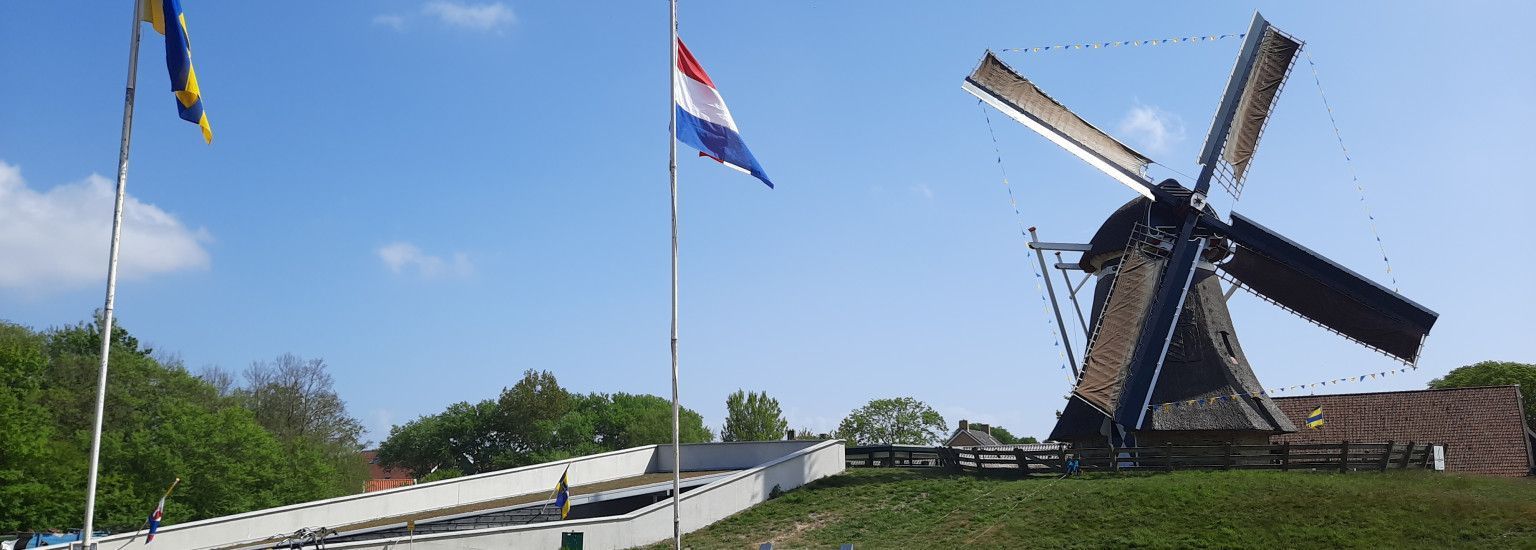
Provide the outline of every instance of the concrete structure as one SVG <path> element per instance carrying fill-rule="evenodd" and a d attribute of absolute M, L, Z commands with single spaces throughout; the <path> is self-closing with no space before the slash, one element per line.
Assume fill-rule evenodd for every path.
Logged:
<path fill-rule="evenodd" d="M 1320 430 L 1303 429 L 1294 433 L 1275 436 L 1274 442 L 1309 443 L 1337 443 L 1344 440 L 1366 442 L 1429 443 L 1444 444 L 1446 471 L 1504 476 L 1528 476 L 1534 468 L 1530 429 L 1526 425 L 1519 386 L 1502 386 L 1286 397 L 1273 398 L 1276 405 L 1295 425 L 1304 426 L 1306 416 L 1319 406 L 1324 409 L 1325 424 Z"/>
<path fill-rule="evenodd" d="M 653 445 L 513 469 L 161 527 L 154 544 L 157 550 L 272 548 L 300 529 L 336 531 L 328 540 L 348 538 L 355 533 L 402 527 L 421 518 L 437 518 L 517 495 L 543 495 L 531 503 L 541 505 L 568 466 L 574 493 L 584 486 L 671 471 L 671 447 Z M 714 473 L 707 482 L 681 494 L 682 529 L 689 533 L 768 499 L 776 490 L 786 491 L 844 470 L 844 443 L 839 440 L 693 444 L 682 446 L 682 471 Z M 626 548 L 670 539 L 672 531 L 671 499 L 662 500 L 622 515 L 330 543 L 328 549 L 382 549 L 409 546 L 416 550 L 487 548 L 558 548 L 562 531 L 583 531 L 587 550 Z M 127 534 L 101 539 L 101 548 L 117 548 L 129 539 Z M 600 493 L 575 504 L 606 498 Z"/>

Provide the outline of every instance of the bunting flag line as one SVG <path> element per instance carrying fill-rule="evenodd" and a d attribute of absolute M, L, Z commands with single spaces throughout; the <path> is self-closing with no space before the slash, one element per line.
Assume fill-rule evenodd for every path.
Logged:
<path fill-rule="evenodd" d="M 1362 209 L 1368 220 L 1368 224 L 1378 247 L 1379 252 L 1382 258 L 1394 292 L 1399 292 L 1399 285 L 1392 268 L 1374 216 L 1366 199 L 1366 194 L 1352 163 L 1352 157 L 1350 153 L 1342 139 L 1342 135 L 1332 109 L 1320 80 L 1316 64 L 1309 53 L 1304 52 L 1312 73 L 1324 107 L 1327 112 L 1334 134 L 1343 154 L 1351 181 L 1357 192 Z"/>
<path fill-rule="evenodd" d="M 1278 387 L 1263 390 L 1257 393 L 1243 392 L 1179 401 L 1161 403 L 1149 405 L 1149 409 L 1154 410 L 1160 409 L 1165 411 L 1178 408 L 1189 407 L 1206 406 L 1229 401 L 1234 401 L 1244 398 L 1268 398 L 1284 392 L 1308 389 L 1314 389 L 1321 386 L 1337 385 L 1347 383 L 1357 383 L 1407 372 L 1417 369 L 1417 365 L 1413 366 L 1317 382 Z"/>
<path fill-rule="evenodd" d="M 1072 374 L 1067 364 L 1068 357 L 1062 342 L 1063 336 L 1051 322 L 1052 315 L 1043 284 L 1043 276 L 1035 262 L 1025 262 L 1032 266 L 1035 287 L 1039 295 L 1044 319 L 1052 338 L 1054 347 L 1061 362 L 1060 367 L 1068 381 L 1074 384 L 1078 381 Z M 999 143 L 990 120 L 990 116 L 984 104 L 978 99 L 978 106 L 983 114 L 990 137 L 994 146 L 996 162 L 1001 174 L 1001 182 L 1007 192 L 1008 201 L 1015 215 L 1021 236 L 1028 242 L 1029 238 L 1028 230 L 1008 177 L 1005 165 L 1001 155 Z"/>
<path fill-rule="evenodd" d="M 198 81 L 192 62 L 192 56 L 185 17 L 178 0 L 142 0 L 141 15 L 142 21 L 150 23 L 154 30 L 165 37 L 165 55 L 172 88 L 176 98 L 179 117 L 200 127 L 206 143 L 211 144 L 212 133 L 203 104 Z"/>
<path fill-rule="evenodd" d="M 1098 49 L 1121 47 L 1156 46 L 1162 44 L 1185 44 L 1201 42 L 1211 42 L 1231 38 L 1242 40 L 1247 33 L 1180 37 L 1165 39 L 1137 40 L 1083 43 L 1020 48 L 1005 48 L 996 51 L 1020 53 L 1041 53 L 1055 51 Z"/>

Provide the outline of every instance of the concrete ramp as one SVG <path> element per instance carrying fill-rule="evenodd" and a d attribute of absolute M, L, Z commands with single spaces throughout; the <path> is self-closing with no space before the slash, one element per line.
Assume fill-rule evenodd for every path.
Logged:
<path fill-rule="evenodd" d="M 626 548 L 670 539 L 672 531 L 670 474 L 673 459 L 670 446 L 652 445 L 489 473 L 161 527 L 155 541 L 156 550 L 240 550 L 289 546 L 297 533 L 321 533 L 328 549 L 380 549 L 559 548 L 562 531 L 582 531 L 586 549 Z M 682 530 L 690 532 L 766 500 L 776 487 L 783 492 L 844 470 L 844 443 L 838 440 L 690 444 L 681 447 L 684 488 L 681 498 Z M 557 480 L 568 467 L 572 489 L 572 519 L 559 520 L 552 507 L 544 507 Z M 100 539 L 100 548 L 120 547 L 132 535 L 124 534 Z"/>

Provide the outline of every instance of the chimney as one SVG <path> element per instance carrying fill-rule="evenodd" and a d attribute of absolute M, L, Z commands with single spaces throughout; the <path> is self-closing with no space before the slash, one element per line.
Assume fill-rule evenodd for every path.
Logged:
<path fill-rule="evenodd" d="M 787 429 L 787 439 L 792 441 L 796 439 L 796 431 L 793 429 Z"/>
<path fill-rule="evenodd" d="M 969 422 L 963 419 L 958 422 L 958 429 L 961 431 L 965 431 L 969 430 Z"/>

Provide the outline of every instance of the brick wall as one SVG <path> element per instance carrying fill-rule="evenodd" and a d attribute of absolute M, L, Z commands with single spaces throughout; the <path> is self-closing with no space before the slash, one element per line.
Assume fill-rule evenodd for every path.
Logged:
<path fill-rule="evenodd" d="M 1531 473 L 1531 461 L 1519 389 L 1512 385 L 1486 387 L 1352 394 L 1282 397 L 1273 399 L 1280 410 L 1300 428 L 1298 432 L 1273 437 L 1274 442 L 1311 443 L 1334 443 L 1345 440 L 1367 442 L 1427 442 L 1446 445 L 1446 471 L 1505 476 L 1522 476 Z M 1305 417 L 1318 406 L 1324 407 L 1325 427 L 1314 430 L 1305 428 Z"/>

